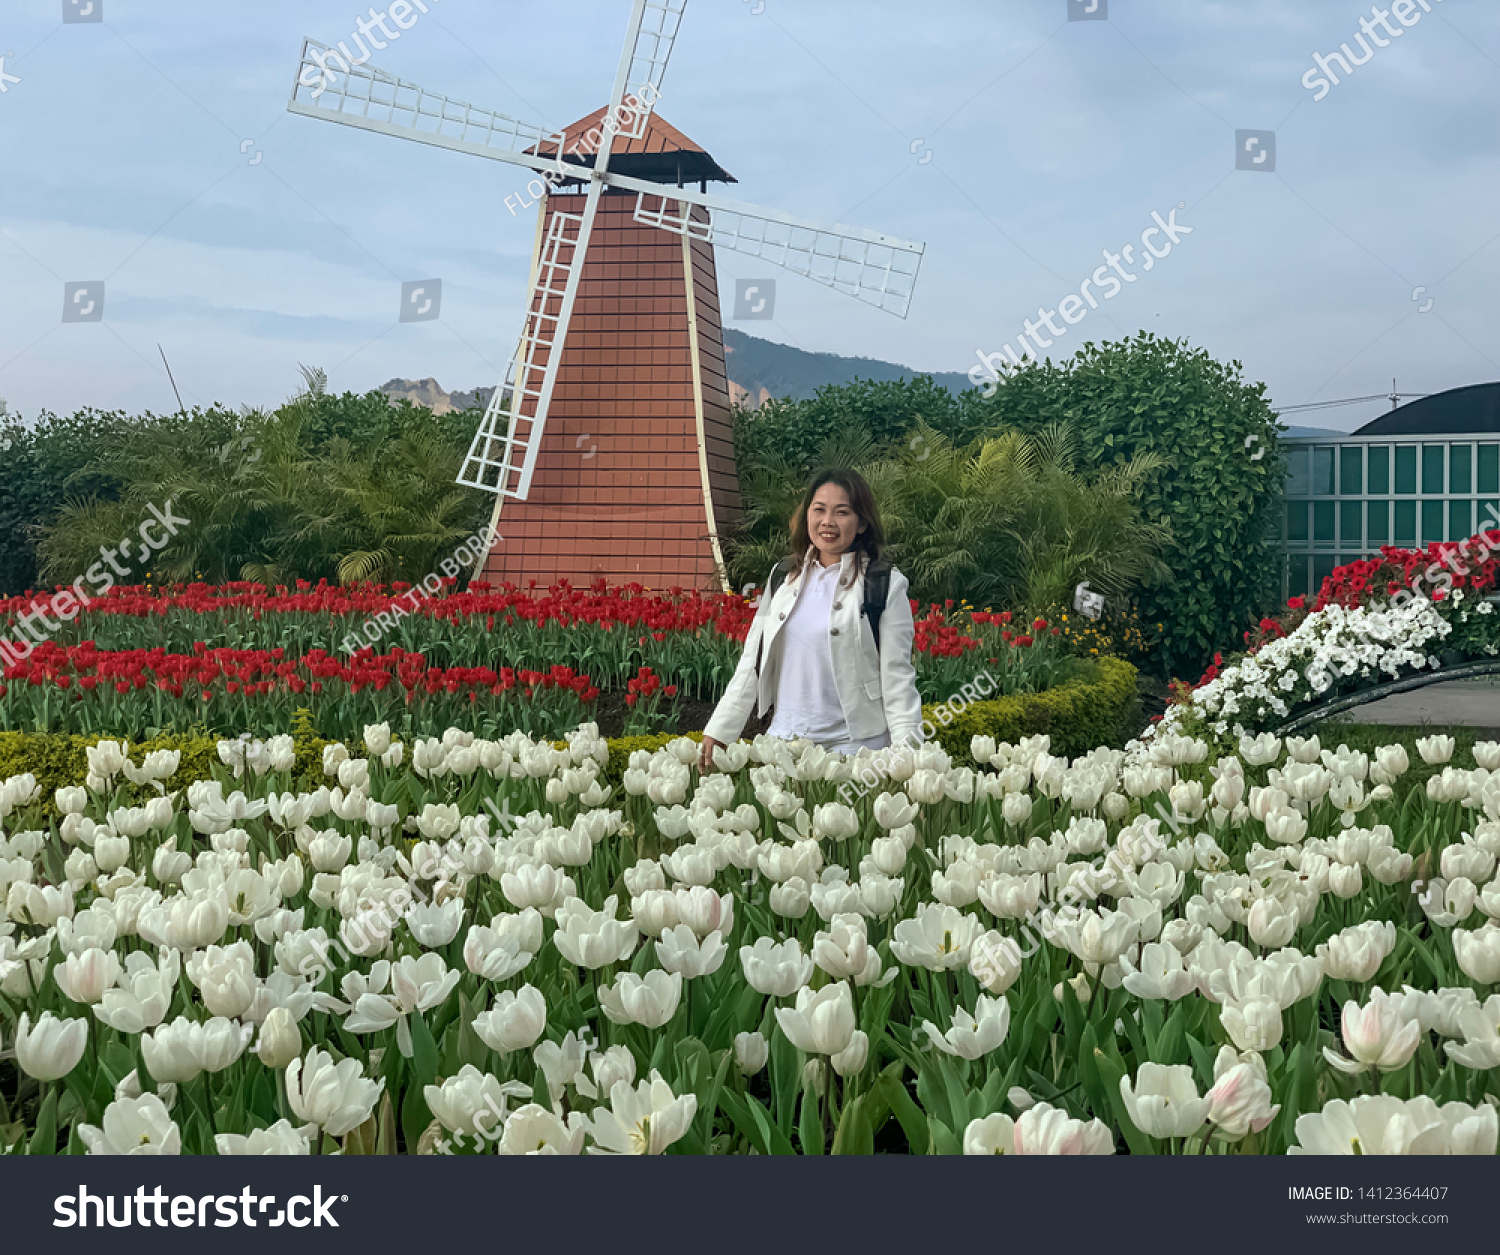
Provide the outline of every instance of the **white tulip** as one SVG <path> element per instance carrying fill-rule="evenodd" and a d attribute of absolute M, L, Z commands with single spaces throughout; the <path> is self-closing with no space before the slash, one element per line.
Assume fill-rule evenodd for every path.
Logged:
<path fill-rule="evenodd" d="M 373 1082 L 365 1078 L 361 1064 L 352 1058 L 335 1061 L 330 1053 L 313 1048 L 304 1059 L 294 1059 L 286 1069 L 286 1086 L 289 1104 L 300 1119 L 319 1126 L 330 1136 L 340 1137 L 363 1124 L 370 1116 L 385 1085 L 385 1078 Z"/>
<path fill-rule="evenodd" d="M 1015 1127 L 1012 1118 L 1002 1113 L 996 1113 L 985 1118 L 972 1120 L 966 1127 L 963 1142 L 963 1154 L 968 1155 L 1015 1154 Z"/>
<path fill-rule="evenodd" d="M 255 1052 L 265 1066 L 274 1070 L 284 1068 L 294 1059 L 300 1056 L 302 1048 L 301 1034 L 295 1019 L 287 1007 L 277 1006 L 271 1009 L 263 1020 Z"/>
<path fill-rule="evenodd" d="M 606 1017 L 616 1024 L 639 1024 L 652 1029 L 664 1027 L 676 1013 L 682 994 L 684 978 L 680 974 L 654 970 L 641 976 L 628 972 L 621 974 L 613 984 L 599 988 L 599 1004 Z"/>
<path fill-rule="evenodd" d="M 431 950 L 446 946 L 456 937 L 464 918 L 464 903 L 462 898 L 453 897 L 440 905 L 434 902 L 422 903 L 412 906 L 405 916 L 407 927 L 418 944 Z"/>
<path fill-rule="evenodd" d="M 1195 982 L 1175 947 L 1167 941 L 1149 943 L 1141 947 L 1138 964 L 1131 962 L 1128 955 L 1122 955 L 1119 961 L 1123 976 L 1122 983 L 1128 991 L 1143 999 L 1176 1001 L 1194 990 Z"/>
<path fill-rule="evenodd" d="M 742 1073 L 748 1077 L 756 1074 L 764 1068 L 769 1058 L 769 1043 L 762 1033 L 756 1031 L 738 1033 L 734 1040 L 736 1063 Z"/>
<path fill-rule="evenodd" d="M 1040 1101 L 1022 1113 L 1014 1124 L 1015 1153 L 1019 1155 L 1099 1155 L 1115 1153 L 1113 1132 L 1097 1118 L 1086 1122 L 1071 1117 L 1063 1110 Z"/>
<path fill-rule="evenodd" d="M 835 1055 L 845 1050 L 850 1044 L 857 1026 L 850 986 L 841 981 L 826 986 L 816 992 L 806 988 L 798 990 L 795 1008 L 776 1008 L 776 1019 L 786 1037 L 798 1049 L 808 1054 Z"/>
<path fill-rule="evenodd" d="M 855 1076 L 863 1070 L 868 1060 L 870 1044 L 868 1034 L 857 1029 L 852 1035 L 848 1046 L 843 1050 L 830 1056 L 829 1062 L 835 1073 L 841 1077 Z"/>
<path fill-rule="evenodd" d="M 697 1108 L 696 1095 L 677 1096 L 657 1072 L 653 1072 L 650 1078 L 634 1088 L 627 1082 L 620 1081 L 611 1089 L 609 1107 L 598 1107 L 584 1123 L 599 1153 L 630 1154 L 660 1154 L 689 1131 Z"/>
<path fill-rule="evenodd" d="M 1274 1048 L 1281 1039 L 1283 1028 L 1280 1003 L 1271 1000 L 1257 999 L 1238 1005 L 1224 1003 L 1220 1012 L 1222 1024 L 1232 1041 L 1241 1050 L 1265 1051 Z"/>
<path fill-rule="evenodd" d="M 1262 897 L 1253 902 L 1248 912 L 1247 926 L 1252 939 L 1263 948 L 1274 949 L 1287 945 L 1299 926 L 1299 914 L 1274 897 Z"/>
<path fill-rule="evenodd" d="M 422 1093 L 434 1117 L 447 1131 L 489 1140 L 505 1122 L 507 1098 L 515 1083 L 505 1084 L 493 1075 L 483 1073 L 471 1064 L 466 1064 L 454 1075 L 446 1079 L 439 1085 L 426 1085 Z M 523 1093 L 529 1092 L 523 1084 L 518 1087 Z"/>
<path fill-rule="evenodd" d="M 1390 922 L 1369 921 L 1338 932 L 1317 948 L 1317 955 L 1322 961 L 1325 974 L 1332 979 L 1361 982 L 1371 980 L 1381 965 L 1395 947 L 1397 936 L 1395 925 Z"/>
<path fill-rule="evenodd" d="M 1140 1064 L 1133 1086 L 1129 1076 L 1121 1076 L 1120 1089 L 1129 1117 L 1138 1129 L 1152 1138 L 1187 1137 L 1198 1131 L 1209 1114 L 1212 1100 L 1198 1096 L 1191 1065 L 1162 1065 L 1150 1062 Z"/>
<path fill-rule="evenodd" d="M 49 1012 L 42 1012 L 33 1026 L 29 1012 L 22 1012 L 18 1025 L 14 1046 L 16 1062 L 21 1070 L 36 1080 L 44 1082 L 57 1080 L 69 1074 L 82 1059 L 88 1040 L 88 1022 L 83 1019 L 59 1020 Z"/>
<path fill-rule="evenodd" d="M 997 1049 L 1007 1038 L 1010 1021 L 1010 1009 L 1006 999 L 980 995 L 973 1015 L 960 1006 L 954 1009 L 950 1030 L 943 1035 L 934 1024 L 924 1021 L 922 1027 L 935 1047 L 947 1054 L 970 1060 L 977 1059 Z"/>
<path fill-rule="evenodd" d="M 1373 1068 L 1383 1071 L 1397 1070 L 1408 1062 L 1419 1046 L 1422 1034 L 1421 1026 L 1417 1020 L 1406 1015 L 1404 1005 L 1376 987 L 1370 991 L 1370 1000 L 1363 1008 L 1351 1000 L 1344 1004 L 1341 1017 L 1341 1031 L 1344 1044 L 1352 1058 L 1347 1059 L 1325 1046 L 1324 1057 L 1339 1070 L 1355 1076 Z"/>
<path fill-rule="evenodd" d="M 687 924 L 679 924 L 676 928 L 664 931 L 655 946 L 658 959 L 667 972 L 681 975 L 685 981 L 716 973 L 727 955 L 723 934 L 717 931 L 711 932 L 701 942 Z"/>
<path fill-rule="evenodd" d="M 1469 931 L 1455 929 L 1452 934 L 1453 946 L 1458 964 L 1464 973 L 1479 984 L 1490 985 L 1500 984 L 1500 926 L 1492 923 L 1480 929 Z"/>
<path fill-rule="evenodd" d="M 214 1135 L 217 1154 L 223 1156 L 307 1155 L 311 1153 L 310 1139 L 315 1130 L 313 1125 L 297 1126 L 283 1118 L 265 1129 L 257 1130 L 248 1135 L 224 1133 Z"/>
<path fill-rule="evenodd" d="M 181 1134 L 162 1101 L 156 1094 L 143 1094 L 138 1097 L 117 1099 L 105 1108 L 101 1128 L 82 1123 L 77 1129 L 90 1155 L 176 1155 L 181 1153 Z"/>
<path fill-rule="evenodd" d="M 616 918 L 617 898 L 612 894 L 605 902 L 602 910 L 595 911 L 579 898 L 570 898 L 557 910 L 557 928 L 551 940 L 565 959 L 579 966 L 594 969 L 627 959 L 634 950 L 638 939 L 638 931 L 634 920 L 621 921 Z"/>
<path fill-rule="evenodd" d="M 72 1001 L 89 1005 L 99 1003 L 107 990 L 115 985 L 122 972 L 122 962 L 114 952 L 94 948 L 68 955 L 62 963 L 53 968 L 53 977 L 62 993 Z"/>
<path fill-rule="evenodd" d="M 1450 762 L 1456 746 L 1455 739 L 1451 736 L 1443 735 L 1434 735 L 1416 740 L 1416 748 L 1424 763 L 1431 765 L 1441 765 Z"/>
<path fill-rule="evenodd" d="M 778 944 L 769 937 L 758 937 L 753 946 L 741 946 L 740 958 L 745 977 L 750 986 L 763 995 L 782 998 L 789 997 L 806 985 L 815 967 L 812 958 L 804 956 L 799 941 L 794 937 Z"/>
<path fill-rule="evenodd" d="M 634 1083 L 636 1076 L 636 1065 L 634 1057 L 628 1048 L 619 1045 L 608 1048 L 605 1052 L 592 1054 L 591 1065 L 596 1087 L 600 1093 L 609 1093 L 615 1084 L 622 1081 L 628 1084 Z"/>
<path fill-rule="evenodd" d="M 547 1019 L 547 1008 L 542 992 L 530 985 L 525 985 L 518 991 L 503 991 L 498 994 L 492 1008 L 476 1017 L 472 1024 L 475 1032 L 486 1045 L 500 1054 L 532 1048 L 545 1030 Z"/>
<path fill-rule="evenodd" d="M 1269 1124 L 1280 1110 L 1280 1105 L 1271 1103 L 1272 1093 L 1264 1075 L 1264 1063 L 1260 1060 L 1258 1072 L 1255 1065 L 1247 1062 L 1234 1064 L 1220 1074 L 1217 1064 L 1215 1083 L 1206 1096 L 1209 1105 L 1208 1118 L 1228 1139 L 1237 1140 L 1252 1132 L 1259 1132 Z"/>

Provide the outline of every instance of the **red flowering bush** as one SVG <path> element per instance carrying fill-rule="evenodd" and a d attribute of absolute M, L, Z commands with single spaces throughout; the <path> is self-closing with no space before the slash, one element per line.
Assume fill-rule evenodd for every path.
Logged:
<path fill-rule="evenodd" d="M 187 654 L 168 653 L 165 649 L 102 651 L 91 642 L 64 648 L 48 641 L 20 662 L 4 667 L 0 689 L 0 726 L 50 731 L 113 733 L 122 730 L 198 727 L 231 736 L 249 728 L 290 727 L 297 709 L 314 708 L 323 734 L 340 738 L 357 737 L 368 723 L 388 722 L 408 735 L 439 735 L 449 726 L 558 735 L 585 719 L 599 692 L 588 677 L 559 664 L 543 671 L 529 669 L 431 666 L 423 656 L 396 648 L 381 656 L 364 649 L 344 661 L 317 650 L 292 658 L 283 650 L 212 649 L 200 642 Z"/>
<path fill-rule="evenodd" d="M 624 724 L 623 736 L 650 735 L 663 731 L 667 722 L 667 713 L 661 710 L 662 699 L 674 699 L 678 693 L 677 685 L 666 684 L 648 667 L 642 667 L 634 678 L 627 682 L 625 702 L 628 709 Z"/>
<path fill-rule="evenodd" d="M 570 727 L 600 690 L 624 694 L 627 726 L 659 728 L 674 697 L 717 701 L 738 663 L 756 605 L 739 595 L 597 583 L 581 590 L 562 580 L 546 588 L 473 583 L 464 592 L 445 579 L 429 595 L 406 584 L 339 585 L 323 581 L 271 587 L 249 582 L 114 588 L 80 608 L 45 593 L 0 600 L 0 726 L 109 732 L 201 725 L 227 733 L 264 728 L 301 707 L 317 710 L 326 735 L 356 734 L 363 724 L 411 715 L 413 728 L 487 719 L 504 731 Z M 988 669 L 1004 693 L 1031 692 L 1055 685 L 1079 670 L 1055 628 L 1040 618 L 1018 634 L 1012 614 L 933 604 L 925 611 L 913 600 L 916 679 L 923 700 L 944 700 Z"/>
<path fill-rule="evenodd" d="M 1482 531 L 1462 542 L 1432 542 L 1423 550 L 1405 550 L 1392 546 L 1381 546 L 1379 558 L 1362 559 L 1335 569 L 1324 581 L 1313 609 L 1335 604 L 1351 607 L 1389 599 L 1404 590 L 1441 602 L 1451 589 L 1465 588 L 1486 591 L 1496 588 L 1500 562 L 1492 554 L 1500 545 L 1500 531 Z"/>

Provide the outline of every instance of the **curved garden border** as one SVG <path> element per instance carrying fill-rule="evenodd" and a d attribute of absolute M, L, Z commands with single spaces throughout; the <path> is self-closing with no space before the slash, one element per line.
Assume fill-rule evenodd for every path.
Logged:
<path fill-rule="evenodd" d="M 1464 663 L 1403 677 L 1325 701 L 1275 729 L 1275 735 L 1282 736 L 1298 732 L 1314 723 L 1376 700 L 1443 682 L 1500 673 L 1500 658 Z"/>

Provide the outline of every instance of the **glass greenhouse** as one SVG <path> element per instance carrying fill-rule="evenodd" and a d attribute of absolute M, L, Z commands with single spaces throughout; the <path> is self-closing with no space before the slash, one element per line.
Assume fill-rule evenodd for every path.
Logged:
<path fill-rule="evenodd" d="M 1288 464 L 1282 523 L 1284 597 L 1313 594 L 1335 567 L 1378 552 L 1382 545 L 1424 549 L 1432 541 L 1462 540 L 1483 528 L 1500 529 L 1500 382 L 1456 389 L 1426 397 L 1381 416 L 1352 433 L 1282 437 Z"/>

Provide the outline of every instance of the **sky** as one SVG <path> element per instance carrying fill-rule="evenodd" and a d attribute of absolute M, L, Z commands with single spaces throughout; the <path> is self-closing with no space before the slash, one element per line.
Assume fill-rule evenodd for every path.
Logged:
<path fill-rule="evenodd" d="M 1237 362 L 1279 408 L 1397 392 L 1416 395 L 1500 378 L 1500 5 L 1493 0 L 1241 0 L 690 0 L 657 108 L 740 180 L 724 194 L 800 218 L 855 226 L 926 244 L 914 301 L 905 320 L 729 250 L 717 254 L 726 322 L 732 322 L 736 280 L 778 280 L 774 318 L 731 325 L 799 348 L 895 361 L 920 370 L 967 371 L 1033 326 L 1045 357 L 1149 329 Z M 327 370 L 333 389 L 367 391 L 394 377 L 435 378 L 449 391 L 493 384 L 503 375 L 523 311 L 537 210 L 512 211 L 530 176 L 509 165 L 286 113 L 304 37 L 347 42 L 369 10 L 345 0 L 0 0 L 0 393 L 14 413 L 175 410 L 163 350 L 187 405 L 275 406 L 300 388 L 299 363 Z M 629 15 L 629 0 L 428 0 L 429 10 L 371 63 L 435 92 L 558 129 L 608 102 Z M 1391 408 L 1379 399 L 1324 410 L 1286 410 L 1286 422 L 1349 430 Z M 402 284 L 441 279 L 440 318 L 400 322 Z M 1141 250 L 1155 215 L 1176 226 L 1173 246 L 1159 233 Z M 1362 63 L 1345 71 L 1328 56 L 1345 44 Z M 1315 53 L 1328 58 L 1337 81 L 1320 84 Z"/>

